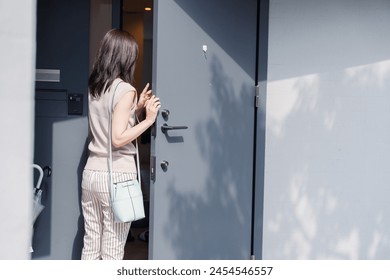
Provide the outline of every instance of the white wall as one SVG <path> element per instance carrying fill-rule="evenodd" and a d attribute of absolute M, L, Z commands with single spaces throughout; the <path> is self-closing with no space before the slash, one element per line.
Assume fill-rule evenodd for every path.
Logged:
<path fill-rule="evenodd" d="M 329 1 L 313 0 L 270 0 L 269 48 L 266 136 L 263 259 L 390 259 L 390 48 L 390 0 L 333 0 Z"/>
<path fill-rule="evenodd" d="M 33 94 L 35 74 L 35 37 L 36 15 L 36 1 L 27 0 L 15 1 L 0 0 L 0 95 L 1 99 L 0 106 L 0 126 L 1 130 L 0 145 L 1 162 L 0 175 L 0 212 L 2 216 L 2 223 L 0 233 L 0 259 L 30 259 L 29 248 L 31 236 L 31 209 L 33 182 L 32 176 L 33 172 L 32 164 L 33 152 Z"/>

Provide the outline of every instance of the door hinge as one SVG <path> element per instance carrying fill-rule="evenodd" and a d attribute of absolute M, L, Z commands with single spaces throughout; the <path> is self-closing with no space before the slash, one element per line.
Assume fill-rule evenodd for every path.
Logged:
<path fill-rule="evenodd" d="M 151 156 L 150 161 L 150 177 L 151 181 L 155 182 L 156 178 L 156 158 L 155 156 Z"/>
<path fill-rule="evenodd" d="M 261 86 L 257 85 L 255 87 L 255 107 L 258 108 L 260 107 L 260 87 Z"/>

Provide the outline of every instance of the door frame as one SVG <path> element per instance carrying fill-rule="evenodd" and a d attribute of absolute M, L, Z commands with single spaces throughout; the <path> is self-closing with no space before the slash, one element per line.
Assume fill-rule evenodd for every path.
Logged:
<path fill-rule="evenodd" d="M 255 112 L 255 123 L 254 144 L 253 175 L 252 228 L 252 259 L 262 259 L 263 240 L 264 190 L 265 154 L 266 132 L 266 115 L 267 93 L 268 51 L 269 10 L 269 4 L 270 0 L 258 0 L 257 24 L 256 71 L 256 92 L 255 101 L 256 105 Z"/>

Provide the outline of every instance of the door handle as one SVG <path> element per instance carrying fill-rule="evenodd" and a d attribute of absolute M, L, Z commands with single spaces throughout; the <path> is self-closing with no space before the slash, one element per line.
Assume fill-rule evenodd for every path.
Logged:
<path fill-rule="evenodd" d="M 162 132 L 165 133 L 170 130 L 177 130 L 188 129 L 188 126 L 170 126 L 166 124 L 163 124 L 161 127 Z"/>

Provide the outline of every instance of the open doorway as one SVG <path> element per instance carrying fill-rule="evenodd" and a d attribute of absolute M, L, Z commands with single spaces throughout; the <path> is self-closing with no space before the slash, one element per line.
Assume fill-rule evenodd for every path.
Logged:
<path fill-rule="evenodd" d="M 127 31 L 134 36 L 139 46 L 139 53 L 135 75 L 135 87 L 139 94 L 148 82 L 152 89 L 152 67 L 153 41 L 153 0 L 123 0 L 122 5 L 122 29 Z M 142 220 L 132 223 L 131 230 L 126 246 L 124 259 L 133 259 L 137 260 L 148 259 L 148 240 L 149 228 L 150 172 L 150 129 L 141 137 L 139 148 L 141 172 L 141 180 L 146 212 L 146 218 Z"/>

